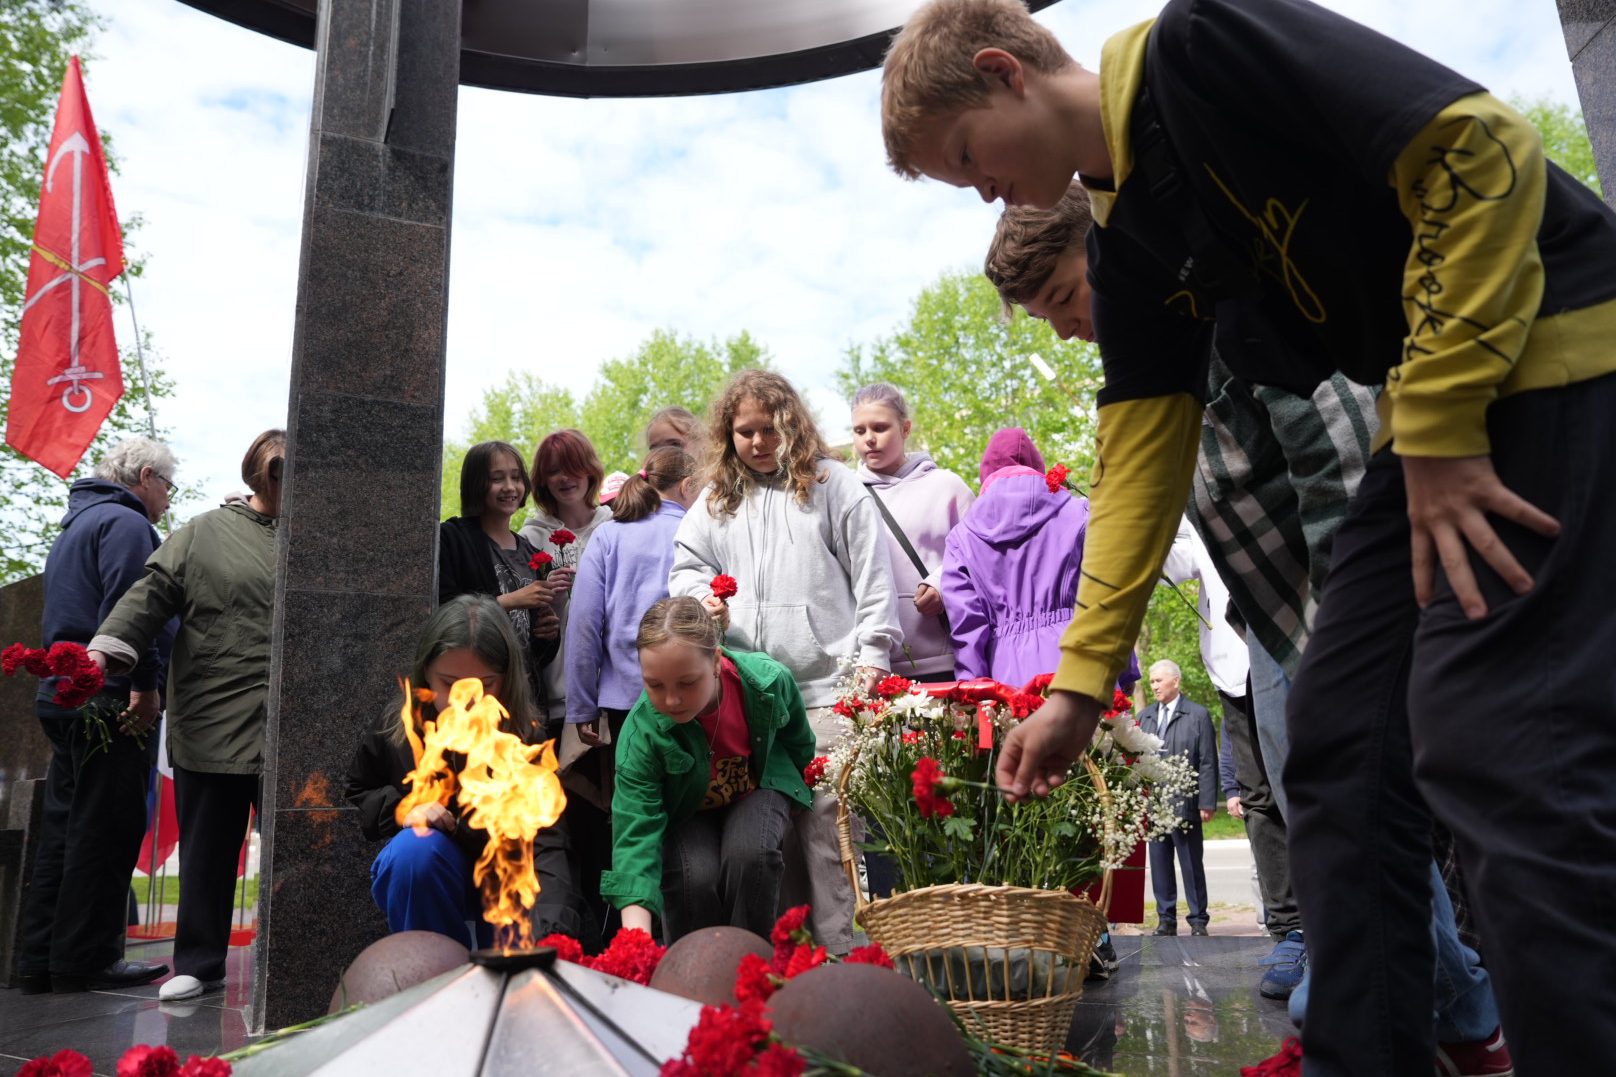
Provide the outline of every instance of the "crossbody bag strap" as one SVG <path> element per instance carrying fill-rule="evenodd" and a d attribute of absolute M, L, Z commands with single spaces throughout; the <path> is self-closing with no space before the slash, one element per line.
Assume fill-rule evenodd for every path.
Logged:
<path fill-rule="evenodd" d="M 923 583 L 930 571 L 887 506 L 877 493 L 874 487 L 866 486 L 867 490 L 888 527 L 905 553 L 917 570 Z M 944 631 L 951 636 L 951 632 L 946 612 L 938 616 Z"/>

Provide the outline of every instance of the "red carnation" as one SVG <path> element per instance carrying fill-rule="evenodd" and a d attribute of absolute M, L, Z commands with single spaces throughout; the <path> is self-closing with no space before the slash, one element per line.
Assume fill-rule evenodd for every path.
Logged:
<path fill-rule="evenodd" d="M 88 1058 L 80 1053 L 67 1048 L 49 1057 L 39 1057 L 25 1063 L 17 1072 L 16 1077 L 93 1077 L 93 1068 Z"/>
<path fill-rule="evenodd" d="M 542 551 L 538 551 L 530 558 L 529 567 L 541 581 L 545 579 L 553 567 L 554 558 L 549 553 Z"/>
<path fill-rule="evenodd" d="M 1008 704 L 1013 716 L 1018 719 L 1024 719 L 1041 707 L 1046 700 L 1042 695 L 1019 692 L 1010 697 Z"/>
<path fill-rule="evenodd" d="M 560 528 L 551 532 L 549 539 L 550 543 L 560 549 L 576 541 L 577 536 L 570 530 L 564 528 Z"/>
<path fill-rule="evenodd" d="M 660 1072 L 664 1077 L 675 1075 L 730 1075 L 743 1073 L 769 1039 L 772 1025 L 764 1015 L 764 1002 L 752 999 L 737 1006 L 703 1007 L 696 1024 L 690 1031 L 685 1052 L 681 1059 L 667 1063 Z"/>
<path fill-rule="evenodd" d="M 738 582 L 734 577 L 724 574 L 714 576 L 711 582 L 711 591 L 713 596 L 721 600 L 727 600 L 738 593 Z"/>
<path fill-rule="evenodd" d="M 806 1072 L 807 1064 L 798 1052 L 782 1043 L 775 1042 L 766 1047 L 755 1059 L 750 1073 L 759 1077 L 798 1077 Z"/>
<path fill-rule="evenodd" d="M 901 742 L 906 745 L 911 745 L 919 743 L 922 738 L 922 734 L 918 731 L 911 730 L 901 733 Z"/>
<path fill-rule="evenodd" d="M 907 693 L 912 686 L 913 682 L 901 676 L 891 675 L 880 681 L 875 688 L 875 694 L 889 698 L 895 697 Z"/>
<path fill-rule="evenodd" d="M 1049 492 L 1056 493 L 1066 486 L 1069 469 L 1063 465 L 1057 464 L 1048 469 L 1046 476 L 1046 482 Z"/>
<path fill-rule="evenodd" d="M 125 1052 L 118 1062 L 116 1073 L 117 1077 L 178 1077 L 180 1066 L 178 1058 L 172 1048 L 166 1045 L 136 1045 Z"/>
<path fill-rule="evenodd" d="M 0 671 L 6 676 L 12 676 L 23 664 L 29 649 L 18 641 L 0 650 Z"/>
<path fill-rule="evenodd" d="M 814 788 L 824 777 L 828 763 L 828 756 L 817 756 L 803 769 L 803 778 L 809 788 Z"/>
<path fill-rule="evenodd" d="M 768 961 L 755 953 L 748 953 L 743 955 L 737 968 L 734 995 L 737 1001 L 743 1003 L 753 999 L 767 1000 L 780 985 L 773 973 Z"/>
<path fill-rule="evenodd" d="M 880 944 L 872 944 L 855 948 L 843 959 L 846 964 L 867 964 L 890 969 L 894 968 L 893 960 L 884 950 Z"/>
<path fill-rule="evenodd" d="M 584 957 L 582 947 L 576 939 L 563 934 L 554 933 L 537 940 L 537 947 L 550 947 L 555 950 L 558 959 L 574 963 L 583 963 Z"/>
<path fill-rule="evenodd" d="M 806 904 L 790 908 L 778 918 L 771 932 L 771 942 L 776 947 L 801 941 L 810 941 L 805 927 L 810 911 L 810 906 Z"/>
<path fill-rule="evenodd" d="M 38 649 L 31 648 L 26 650 L 23 659 L 23 664 L 26 671 L 35 676 L 41 678 L 47 677 L 52 675 L 48 651 L 42 648 Z"/>
<path fill-rule="evenodd" d="M 1131 698 L 1119 689 L 1114 689 L 1113 701 L 1110 708 L 1101 715 L 1105 718 L 1111 718 L 1131 710 L 1133 705 Z"/>
<path fill-rule="evenodd" d="M 179 1077 L 230 1077 L 232 1070 L 230 1063 L 221 1058 L 191 1055 L 179 1072 Z"/>
<path fill-rule="evenodd" d="M 626 928 L 619 931 L 605 950 L 599 955 L 583 963 L 595 970 L 648 986 L 652 975 L 665 952 L 665 948 L 659 945 L 643 930 Z"/>
<path fill-rule="evenodd" d="M 825 963 L 829 958 L 825 947 L 804 945 L 796 948 L 786 965 L 783 975 L 788 980 Z"/>
<path fill-rule="evenodd" d="M 914 797 L 922 818 L 946 817 L 954 814 L 955 806 L 938 789 L 946 778 L 938 762 L 930 757 L 922 757 L 912 773 Z"/>

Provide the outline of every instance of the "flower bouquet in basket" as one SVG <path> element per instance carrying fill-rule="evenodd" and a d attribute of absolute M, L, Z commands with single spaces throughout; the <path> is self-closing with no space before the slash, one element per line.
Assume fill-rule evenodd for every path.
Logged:
<path fill-rule="evenodd" d="M 872 824 L 877 838 L 863 847 L 893 859 L 901 879 L 901 892 L 860 906 L 859 923 L 909 974 L 947 998 L 956 1011 L 982 1021 L 1004 1041 L 1037 1048 L 1064 1034 L 1096 940 L 1105 926 L 1104 912 L 1075 894 L 1120 867 L 1138 842 L 1162 836 L 1180 824 L 1170 807 L 1196 787 L 1196 775 L 1182 757 L 1160 757 L 1161 740 L 1140 730 L 1120 692 L 1104 716 L 1088 749 L 1050 796 L 1007 803 L 992 781 L 1004 734 L 1042 706 L 1049 676 L 1017 689 L 988 679 L 927 686 L 890 676 L 867 695 L 859 693 L 850 672 L 840 683 L 836 709 L 845 729 L 828 758 L 826 779 L 842 799 L 844 830 L 856 814 Z"/>

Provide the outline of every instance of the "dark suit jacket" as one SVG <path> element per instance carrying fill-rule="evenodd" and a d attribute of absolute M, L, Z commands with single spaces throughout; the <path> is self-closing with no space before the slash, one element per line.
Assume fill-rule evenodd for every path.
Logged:
<path fill-rule="evenodd" d="M 1183 798 L 1175 808 L 1180 818 L 1199 821 L 1198 810 L 1215 810 L 1218 802 L 1218 745 L 1210 714 L 1206 708 L 1181 695 L 1175 701 L 1175 715 L 1169 725 L 1161 752 L 1163 756 L 1184 755 L 1199 777 L 1197 798 Z M 1157 722 L 1160 703 L 1151 703 L 1139 713 L 1139 723 L 1144 732 L 1158 735 Z"/>

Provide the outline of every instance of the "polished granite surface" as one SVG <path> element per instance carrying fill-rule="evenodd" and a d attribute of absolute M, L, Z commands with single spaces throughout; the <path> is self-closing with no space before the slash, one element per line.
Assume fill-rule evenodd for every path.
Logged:
<path fill-rule="evenodd" d="M 1092 1064 L 1119 1074 L 1179 1077 L 1238 1074 L 1239 1068 L 1270 1056 L 1291 1029 L 1282 1005 L 1259 997 L 1257 963 L 1272 947 L 1267 937 L 1118 937 L 1113 940 L 1122 964 L 1109 982 L 1089 984 L 1075 1019 L 1070 1047 Z M 226 989 L 183 1004 L 159 1004 L 156 985 L 119 992 L 26 996 L 14 991 L 0 991 L 0 1073 L 11 1071 L 26 1059 L 70 1047 L 89 1055 L 99 1074 L 113 1074 L 118 1056 L 133 1043 L 169 1043 L 183 1059 L 190 1053 L 207 1055 L 235 1049 L 248 1042 L 247 1025 L 250 950 L 232 949 Z M 130 957 L 166 961 L 169 947 L 164 945 L 130 949 Z"/>

